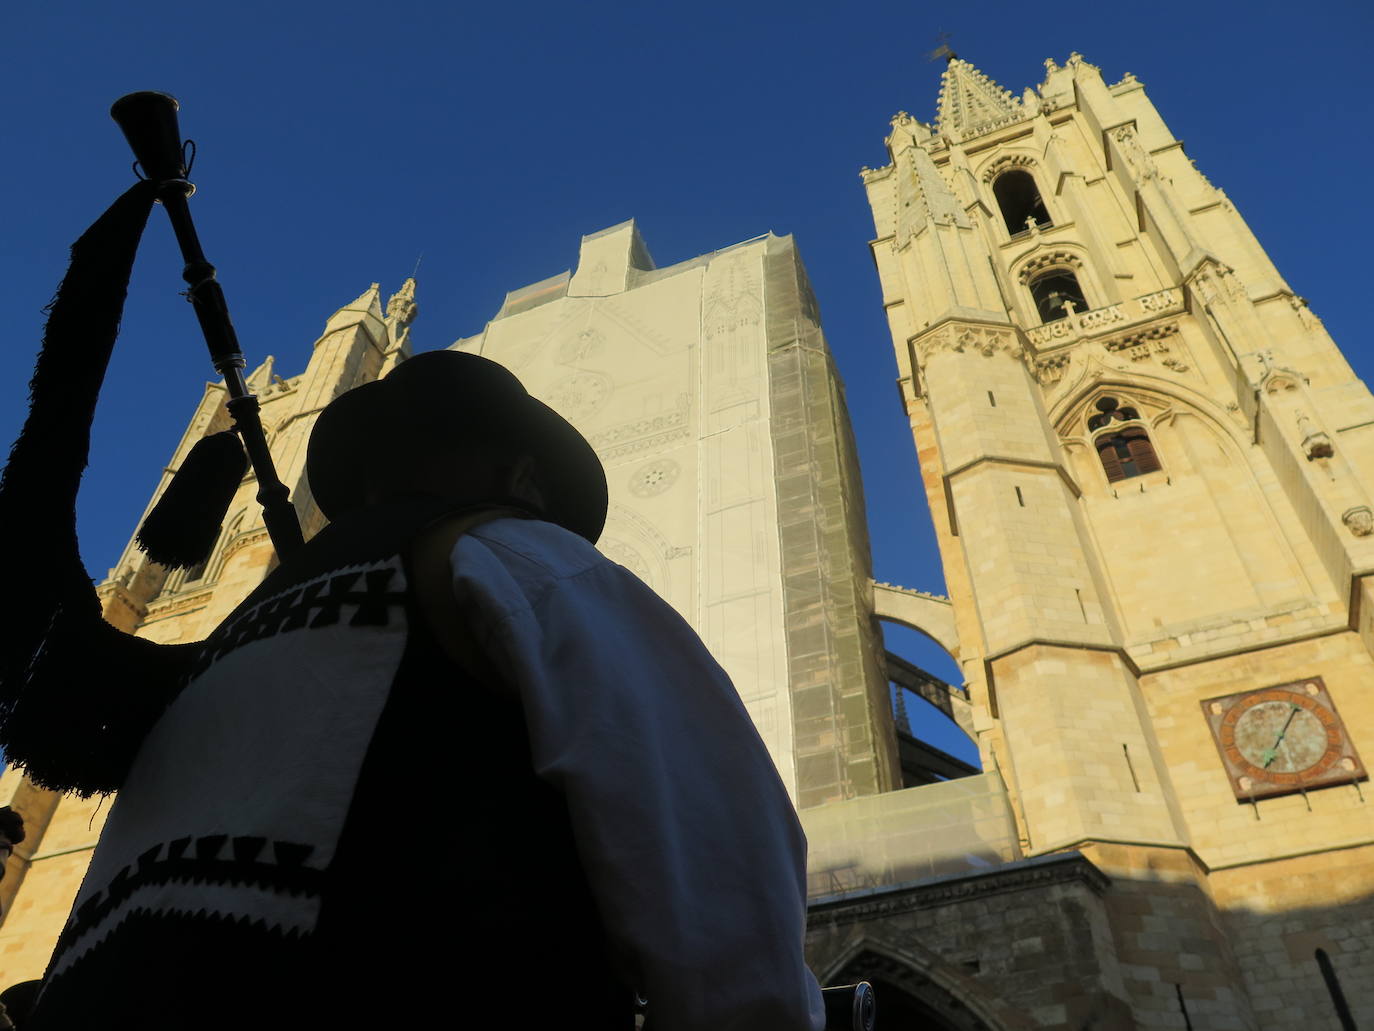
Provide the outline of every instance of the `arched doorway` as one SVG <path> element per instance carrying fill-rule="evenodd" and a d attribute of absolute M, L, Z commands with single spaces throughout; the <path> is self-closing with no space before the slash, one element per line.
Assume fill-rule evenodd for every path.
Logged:
<path fill-rule="evenodd" d="M 828 984 L 847 984 L 865 980 L 873 984 L 877 1002 L 877 1026 L 883 1031 L 1010 1031 L 1019 1026 L 1004 1022 L 997 1011 L 1003 1007 L 994 1000 L 983 998 L 981 989 L 965 975 L 934 960 L 927 964 L 920 964 L 914 956 L 904 955 L 870 942 L 854 950 L 847 959 L 835 966 L 824 982 Z"/>

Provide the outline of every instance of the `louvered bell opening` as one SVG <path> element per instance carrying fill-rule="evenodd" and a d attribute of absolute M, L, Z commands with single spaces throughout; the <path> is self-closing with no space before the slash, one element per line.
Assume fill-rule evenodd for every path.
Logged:
<path fill-rule="evenodd" d="M 1124 479 L 1127 475 L 1123 468 L 1120 457 L 1115 446 L 1116 436 L 1099 440 L 1097 444 L 1100 459 L 1109 482 L 1114 482 Z"/>
<path fill-rule="evenodd" d="M 1137 469 L 1140 474 L 1158 471 L 1161 467 L 1152 444 L 1144 430 L 1137 429 L 1121 434 L 1126 442 L 1129 454 Z"/>
<path fill-rule="evenodd" d="M 1161 466 L 1148 435 L 1143 429 L 1134 428 L 1100 439 L 1095 443 L 1109 483 L 1160 470 Z"/>

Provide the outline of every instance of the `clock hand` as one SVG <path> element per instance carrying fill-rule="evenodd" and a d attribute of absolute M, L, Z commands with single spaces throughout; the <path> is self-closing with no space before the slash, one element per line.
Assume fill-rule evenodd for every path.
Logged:
<path fill-rule="evenodd" d="M 1301 707 L 1290 702 L 1290 713 L 1279 733 L 1272 747 L 1263 753 L 1265 770 L 1269 767 L 1277 756 L 1277 752 L 1293 720 Z"/>

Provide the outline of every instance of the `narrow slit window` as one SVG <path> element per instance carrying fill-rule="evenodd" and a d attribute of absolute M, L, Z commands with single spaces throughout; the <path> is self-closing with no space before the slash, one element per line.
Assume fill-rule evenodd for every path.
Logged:
<path fill-rule="evenodd" d="M 1015 491 L 1018 502 L 1021 507 L 1025 507 L 1025 503 L 1022 490 L 1019 486 L 1015 486 Z"/>
<path fill-rule="evenodd" d="M 989 390 L 987 394 L 991 407 L 995 407 L 997 406 L 995 398 L 993 392 Z"/>

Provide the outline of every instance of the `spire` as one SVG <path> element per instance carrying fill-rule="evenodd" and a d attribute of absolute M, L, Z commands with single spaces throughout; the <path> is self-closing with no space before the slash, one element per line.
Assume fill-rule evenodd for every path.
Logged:
<path fill-rule="evenodd" d="M 395 324 L 397 331 L 413 322 L 418 314 L 418 307 L 415 301 L 416 281 L 413 276 L 406 279 L 400 289 L 387 301 L 386 312 L 387 321 Z"/>
<path fill-rule="evenodd" d="M 332 332 L 372 320 L 381 323 L 383 318 L 380 303 L 380 285 L 374 282 L 357 299 L 337 310 L 327 321 L 321 340 Z"/>
<path fill-rule="evenodd" d="M 280 379 L 274 373 L 274 356 L 268 355 L 265 360 L 246 378 L 246 385 L 250 392 L 258 394 L 276 379 Z"/>
<path fill-rule="evenodd" d="M 339 311 L 358 311 L 373 312 L 379 308 L 380 288 L 380 283 L 372 283 L 355 301 L 345 306 Z"/>
<path fill-rule="evenodd" d="M 387 302 L 385 324 L 390 338 L 380 376 L 410 356 L 410 326 L 418 314 L 418 306 L 415 300 L 417 283 L 414 274 L 405 280 L 400 288 Z M 416 271 L 419 264 L 417 260 Z"/>
<path fill-rule="evenodd" d="M 966 61 L 951 55 L 942 76 L 942 83 L 939 95 L 937 122 L 940 132 L 956 140 L 965 139 L 1018 120 L 1024 115 L 1021 101 Z"/>

